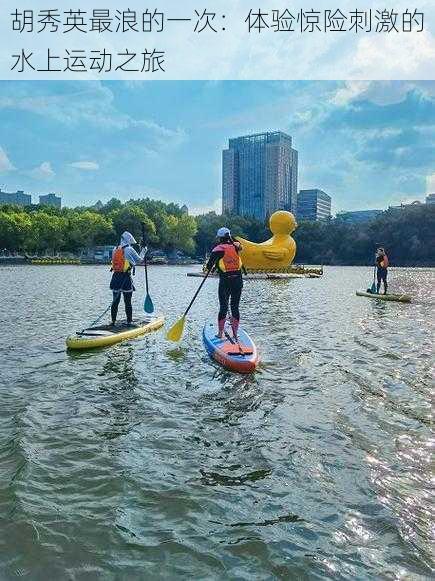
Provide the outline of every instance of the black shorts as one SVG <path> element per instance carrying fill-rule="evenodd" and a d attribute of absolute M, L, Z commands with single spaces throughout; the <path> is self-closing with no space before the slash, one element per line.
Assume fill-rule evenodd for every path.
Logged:
<path fill-rule="evenodd" d="M 135 289 L 130 272 L 113 272 L 110 284 L 110 289 L 115 292 L 131 292 L 135 291 Z"/>

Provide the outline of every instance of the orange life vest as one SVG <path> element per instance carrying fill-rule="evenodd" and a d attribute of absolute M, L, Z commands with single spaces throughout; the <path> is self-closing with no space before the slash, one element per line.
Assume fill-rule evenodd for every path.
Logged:
<path fill-rule="evenodd" d="M 124 248 L 119 245 L 114 251 L 112 257 L 112 268 L 113 272 L 124 272 L 128 271 L 130 267 L 130 263 L 125 259 L 125 255 Z"/>
<path fill-rule="evenodd" d="M 219 260 L 218 265 L 220 272 L 235 272 L 240 270 L 242 266 L 242 262 L 236 248 L 233 244 L 219 244 L 215 250 L 224 251 L 224 256 Z"/>
<path fill-rule="evenodd" d="M 380 261 L 380 266 L 383 268 L 388 268 L 389 264 L 388 256 L 385 253 L 381 262 Z"/>

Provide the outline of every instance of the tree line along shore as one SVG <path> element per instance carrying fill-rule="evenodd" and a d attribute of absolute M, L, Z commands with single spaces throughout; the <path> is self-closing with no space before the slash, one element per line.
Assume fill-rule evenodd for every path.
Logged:
<path fill-rule="evenodd" d="M 239 235 L 254 242 L 261 242 L 271 236 L 266 223 L 255 219 L 232 215 L 219 215 L 213 212 L 197 216 L 189 216 L 179 205 L 146 198 L 124 202 L 113 199 L 103 205 L 60 209 L 44 206 L 31 206 L 25 207 L 6 205 L 0 207 L 0 252 L 35 255 L 54 254 L 58 252 L 70 252 L 78 256 L 84 249 L 102 245 L 116 244 L 122 232 L 128 229 L 139 241 L 142 236 L 142 224 L 144 224 L 148 247 L 170 253 L 177 250 L 189 256 L 204 257 L 212 247 L 217 229 L 223 225 L 229 227 L 235 236 Z M 435 204 L 388 210 L 370 222 L 357 224 L 348 223 L 338 218 L 323 222 L 300 222 L 293 236 L 297 244 L 297 252 L 295 262 L 309 264 L 342 265 L 372 265 L 375 248 L 379 246 L 386 247 L 392 266 L 435 266 Z"/>

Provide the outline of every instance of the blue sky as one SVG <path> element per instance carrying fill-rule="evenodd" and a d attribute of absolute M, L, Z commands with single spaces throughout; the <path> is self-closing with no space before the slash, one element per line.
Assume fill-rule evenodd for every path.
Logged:
<path fill-rule="evenodd" d="M 147 196 L 188 205 L 195 212 L 220 208 L 221 176 L 221 152 L 230 137 L 268 130 L 282 130 L 290 133 L 299 152 L 299 188 L 322 188 L 333 197 L 333 211 L 378 208 L 416 199 L 423 200 L 426 193 L 435 189 L 435 82 L 375 81 L 340 82 L 320 81 L 271 82 L 239 81 L 86 82 L 2 81 L 0 85 L 0 188 L 9 191 L 21 189 L 34 194 L 56 192 L 62 195 L 64 204 L 70 206 L 105 201 L 114 196 L 124 199 Z"/>

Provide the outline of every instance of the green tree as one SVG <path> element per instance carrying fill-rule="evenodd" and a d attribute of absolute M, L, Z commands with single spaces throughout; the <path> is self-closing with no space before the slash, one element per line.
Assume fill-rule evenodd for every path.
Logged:
<path fill-rule="evenodd" d="M 65 245 L 68 250 L 76 251 L 99 244 L 105 244 L 114 239 L 115 235 L 112 225 L 112 221 L 108 218 L 95 212 L 87 211 L 83 212 L 72 212 L 67 219 L 67 229 L 65 233 Z"/>
<path fill-rule="evenodd" d="M 67 224 L 66 218 L 46 213 L 44 207 L 44 211 L 38 211 L 30 214 L 31 225 L 31 229 L 26 239 L 25 244 L 26 248 L 33 251 L 55 252 L 64 247 L 64 235 Z"/>
<path fill-rule="evenodd" d="M 140 241 L 142 237 L 142 224 L 145 224 L 145 233 L 148 241 L 152 241 L 154 239 L 156 232 L 156 228 L 154 223 L 145 213 L 141 208 L 133 205 L 127 205 L 119 209 L 112 211 L 109 216 L 113 223 L 113 226 L 117 236 L 120 237 L 124 231 L 128 231 L 135 237 L 137 241 Z"/>
<path fill-rule="evenodd" d="M 162 232 L 160 233 L 164 248 L 169 251 L 177 249 L 187 253 L 193 253 L 195 250 L 195 244 L 194 239 L 197 229 L 197 225 L 195 219 L 191 216 L 180 214 L 179 217 L 167 214 L 162 225 Z"/>
<path fill-rule="evenodd" d="M 0 249 L 6 248 L 13 251 L 22 249 L 31 229 L 31 221 L 28 215 L 24 212 L 0 211 Z"/>

